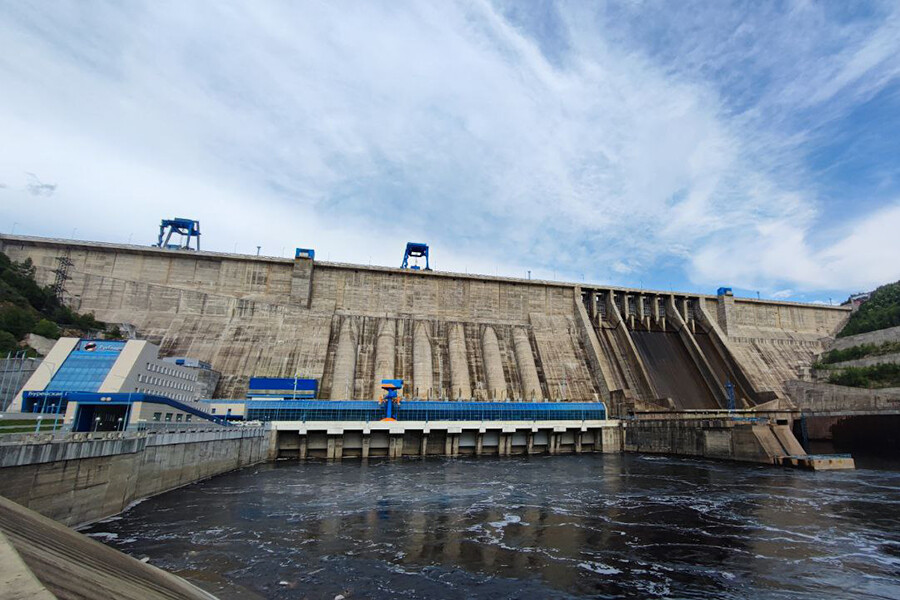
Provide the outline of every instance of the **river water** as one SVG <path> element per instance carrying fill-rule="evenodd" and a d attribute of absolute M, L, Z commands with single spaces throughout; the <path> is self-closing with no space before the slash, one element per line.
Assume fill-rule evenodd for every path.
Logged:
<path fill-rule="evenodd" d="M 227 474 L 144 501 L 118 517 L 91 526 L 85 532 L 125 552 L 181 575 L 223 598 L 477 598 L 504 599 L 651 597 L 682 598 L 900 598 L 900 470 L 881 467 L 819 473 L 731 463 L 624 454 L 493 459 L 384 460 L 266 464 Z"/>

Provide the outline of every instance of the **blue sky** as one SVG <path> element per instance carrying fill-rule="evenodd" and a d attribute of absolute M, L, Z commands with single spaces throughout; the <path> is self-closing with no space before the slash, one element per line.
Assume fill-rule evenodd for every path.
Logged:
<path fill-rule="evenodd" d="M 206 249 L 289 256 L 294 247 L 313 247 L 322 259 L 397 266 L 407 240 L 429 242 L 436 269 L 449 270 L 622 285 L 707 292 L 728 284 L 744 295 L 826 302 L 900 278 L 900 6 L 895 2 L 510 2 L 150 2 L 146 3 L 10 2 L 0 4 L 0 227 L 4 232 L 140 243 L 153 243 L 159 219 L 180 216 L 200 219 Z"/>

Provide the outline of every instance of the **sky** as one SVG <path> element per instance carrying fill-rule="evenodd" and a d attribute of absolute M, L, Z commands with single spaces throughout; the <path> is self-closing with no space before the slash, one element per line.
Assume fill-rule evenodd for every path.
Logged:
<path fill-rule="evenodd" d="M 900 279 L 900 2 L 603 2 L 219 1 L 193 2 L 0 1 L 0 232 L 138 244 L 155 243 L 160 218 L 184 217 L 200 220 L 203 249 L 290 257 L 295 247 L 315 248 L 317 259 L 399 267 L 407 240 L 428 243 L 436 270 L 708 293 L 729 285 L 741 296 L 837 303 L 849 294 Z"/>

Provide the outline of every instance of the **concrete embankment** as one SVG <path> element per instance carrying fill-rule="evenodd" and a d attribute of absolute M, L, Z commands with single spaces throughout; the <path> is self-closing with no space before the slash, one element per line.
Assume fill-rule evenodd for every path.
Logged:
<path fill-rule="evenodd" d="M 638 420 L 625 423 L 624 450 L 635 452 L 668 454 L 771 464 L 782 464 L 786 457 L 805 457 L 806 454 L 788 426 L 771 423 L 761 419 L 749 419 L 745 421 L 724 418 L 712 419 L 685 418 L 681 419 Z M 809 463 L 810 468 L 817 468 L 815 464 Z"/>
<path fill-rule="evenodd" d="M 301 460 L 320 458 L 335 460 L 380 457 L 392 458 L 438 456 L 502 456 L 633 451 L 813 468 L 852 468 L 852 459 L 841 457 L 808 457 L 789 427 L 765 417 L 734 418 L 728 415 L 700 418 L 685 413 L 680 416 L 672 414 L 652 418 L 621 421 L 473 422 L 280 422 L 274 423 L 268 458 Z"/>
<path fill-rule="evenodd" d="M 269 455 L 270 459 L 298 459 L 317 458 L 336 459 L 385 457 L 390 458 L 437 456 L 499 456 L 607 452 L 621 452 L 621 431 L 618 421 L 442 421 L 364 422 L 274 422 Z"/>
<path fill-rule="evenodd" d="M 215 600 L 213 596 L 177 577 L 102 544 L 4 498 L 0 498 L 0 600 L 51 600 L 55 599 L 88 600 L 154 600 L 158 599 Z"/>
<path fill-rule="evenodd" d="M 75 526 L 107 517 L 122 511 L 131 503 L 190 483 L 265 460 L 268 447 L 268 432 L 262 428 L 225 428 L 205 431 L 147 434 L 70 434 L 62 438 L 49 435 L 9 436 L 0 443 L 0 473 L 4 481 L 0 494 L 63 524 Z"/>

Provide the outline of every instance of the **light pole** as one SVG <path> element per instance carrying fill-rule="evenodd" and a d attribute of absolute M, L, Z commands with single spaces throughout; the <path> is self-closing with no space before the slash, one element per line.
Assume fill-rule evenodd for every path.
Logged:
<path fill-rule="evenodd" d="M 101 418 L 99 416 L 94 418 L 94 426 L 93 431 L 95 432 L 98 430 Z"/>
<path fill-rule="evenodd" d="M 37 418 L 36 422 L 35 433 L 38 433 L 40 429 L 42 418 L 42 417 L 40 414 Z"/>
<path fill-rule="evenodd" d="M 117 419 L 117 431 L 120 431 L 122 426 L 123 420 L 122 416 Z"/>

